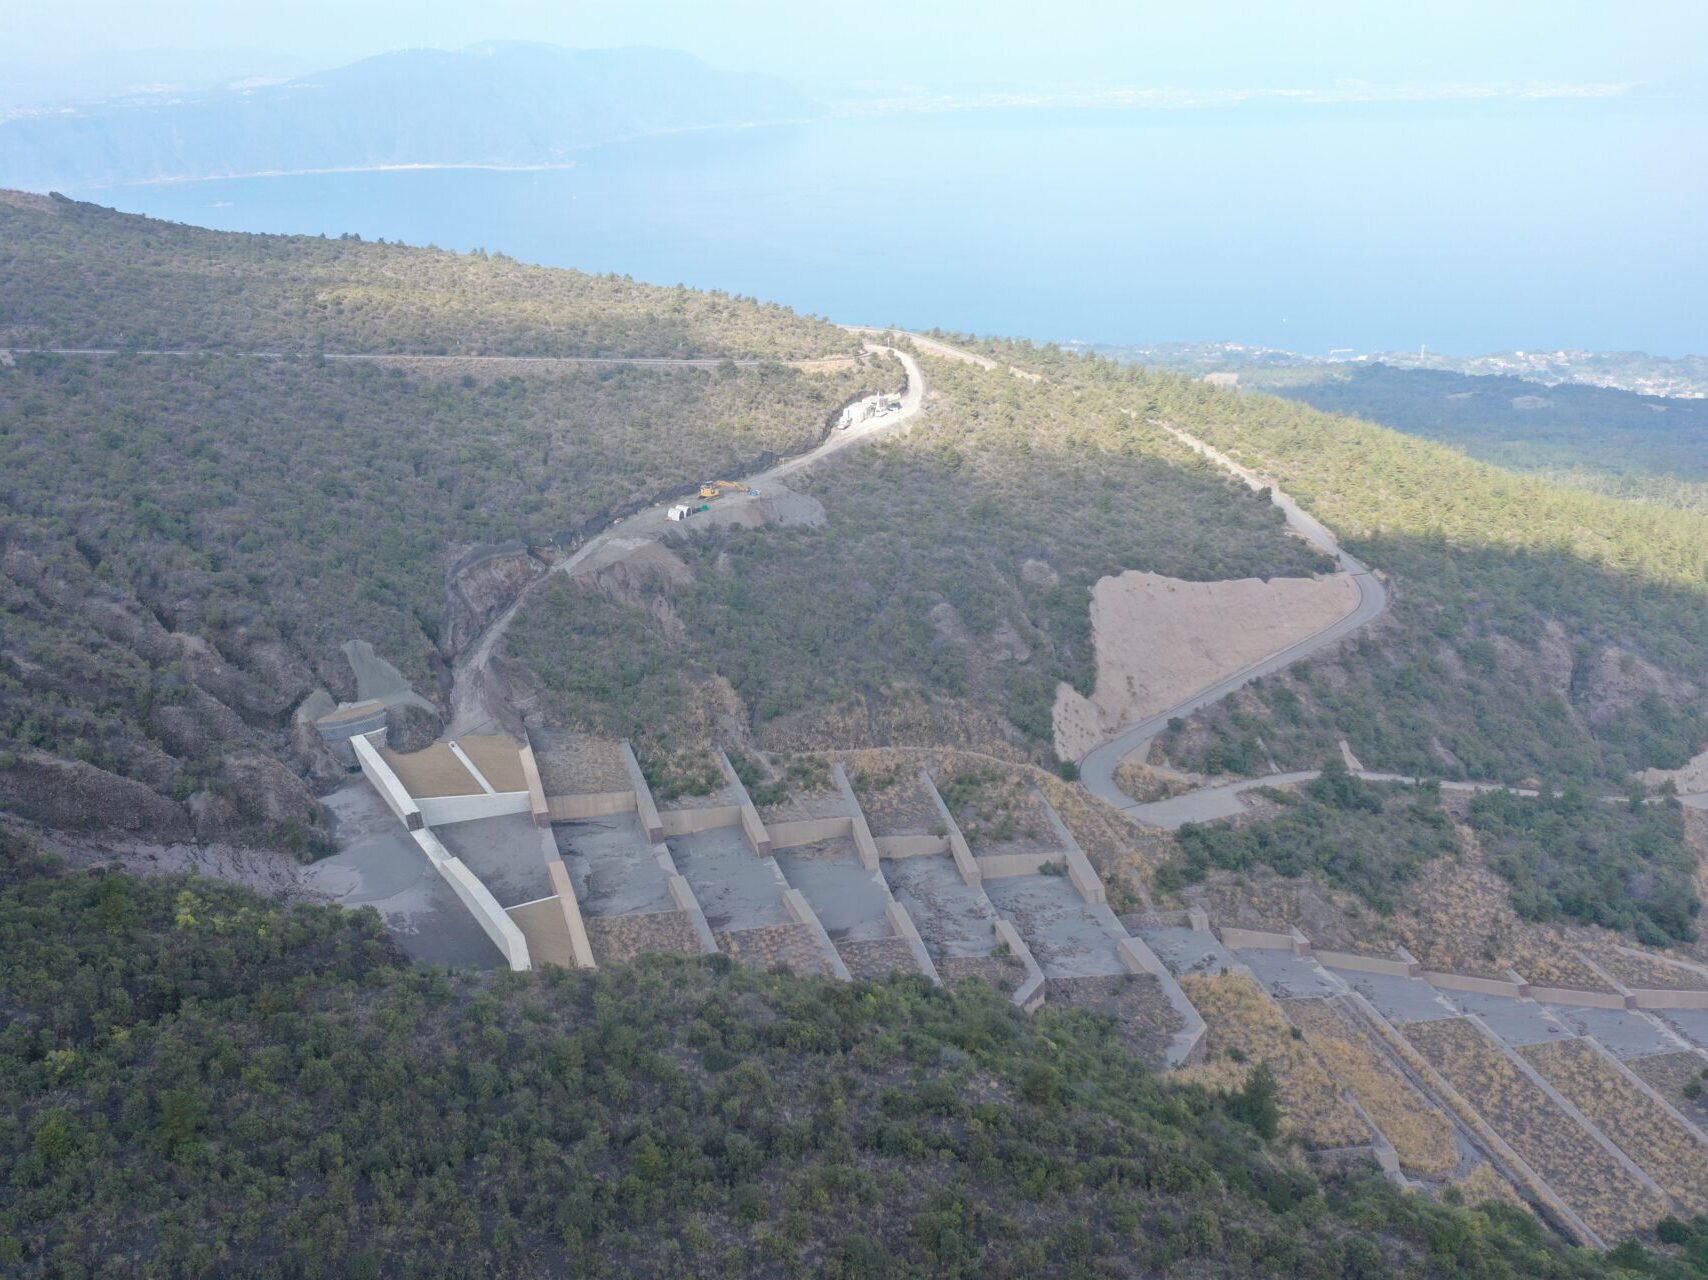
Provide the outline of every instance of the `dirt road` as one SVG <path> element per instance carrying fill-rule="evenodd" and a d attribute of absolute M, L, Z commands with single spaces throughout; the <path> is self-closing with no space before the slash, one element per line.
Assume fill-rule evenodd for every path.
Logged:
<path fill-rule="evenodd" d="M 490 729 L 497 719 L 487 704 L 487 674 L 496 646 L 530 594 L 559 573 L 569 574 L 614 539 L 656 540 L 672 527 L 666 513 L 677 500 L 671 498 L 621 520 L 590 538 L 548 574 L 532 582 L 454 663 L 450 721 L 445 736 L 452 738 Z M 909 353 L 866 343 L 869 352 L 890 351 L 901 363 L 907 376 L 899 410 L 830 433 L 818 446 L 754 475 L 738 478 L 738 483 L 763 490 L 766 483 L 778 481 L 837 452 L 876 437 L 892 433 L 915 417 L 923 408 L 927 387 L 920 365 Z"/>

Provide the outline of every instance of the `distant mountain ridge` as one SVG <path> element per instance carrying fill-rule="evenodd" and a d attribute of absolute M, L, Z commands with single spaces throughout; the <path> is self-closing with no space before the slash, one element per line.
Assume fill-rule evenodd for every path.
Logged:
<path fill-rule="evenodd" d="M 719 71 L 682 52 L 647 48 L 579 50 L 539 44 L 499 43 L 456 51 L 404 49 L 277 84 L 155 99 L 130 99 L 0 122 L 0 185 L 39 190 L 303 171 L 418 166 L 529 166 L 565 163 L 580 148 L 651 132 L 777 122 L 813 115 L 818 106 L 782 80 L 762 75 Z"/>

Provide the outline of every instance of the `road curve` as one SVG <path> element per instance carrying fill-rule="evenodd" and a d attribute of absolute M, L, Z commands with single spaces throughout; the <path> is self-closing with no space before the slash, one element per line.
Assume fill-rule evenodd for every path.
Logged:
<path fill-rule="evenodd" d="M 1351 575 L 1360 595 L 1357 605 L 1346 615 L 1322 630 L 1275 652 L 1209 686 L 1172 707 L 1127 726 L 1079 760 L 1080 781 L 1093 795 L 1126 815 L 1158 826 L 1168 823 L 1155 821 L 1155 806 L 1140 804 L 1119 789 L 1114 780 L 1115 768 L 1124 757 L 1148 746 L 1172 718 L 1185 716 L 1222 699 L 1253 680 L 1282 669 L 1333 644 L 1368 623 L 1387 608 L 1389 597 L 1386 587 L 1367 566 L 1340 547 L 1332 533 L 1269 480 L 1244 467 L 1189 433 L 1158 423 L 1186 445 L 1237 476 L 1254 490 L 1267 487 L 1291 529 L 1335 559 L 1343 571 Z M 1277 778 L 1258 781 L 1254 786 L 1282 780 Z M 1163 817 L 1171 816 L 1173 810 L 1164 810 Z"/>
<path fill-rule="evenodd" d="M 1388 607 L 1390 593 L 1369 567 L 1341 547 L 1331 531 L 1270 480 L 1245 467 L 1198 438 L 1166 423 L 1154 422 L 1186 446 L 1238 477 L 1255 491 L 1266 487 L 1291 528 L 1336 560 L 1342 571 L 1351 575 L 1359 593 L 1358 603 L 1348 614 L 1313 635 L 1282 648 L 1167 709 L 1121 729 L 1114 737 L 1079 759 L 1080 781 L 1090 793 L 1125 815 L 1155 825 L 1176 825 L 1193 818 L 1192 798 L 1205 795 L 1198 809 L 1216 817 L 1239 811 L 1238 784 L 1209 796 L 1202 792 L 1162 802 L 1165 808 L 1141 804 L 1120 790 L 1114 780 L 1115 768 L 1124 757 L 1147 746 L 1175 716 L 1183 717 L 1224 698 L 1252 680 L 1284 668 L 1331 645 L 1370 622 Z M 989 371 L 999 367 L 995 360 L 914 332 L 845 326 L 867 336 L 889 331 L 910 339 L 925 352 L 976 363 Z M 1251 781 L 1250 786 L 1268 785 L 1288 780 L 1288 775 Z M 1038 374 L 1008 366 L 1013 375 L 1036 381 Z"/>
<path fill-rule="evenodd" d="M 454 661 L 450 719 L 445 736 L 452 738 L 471 734 L 491 725 L 497 719 L 486 705 L 487 672 L 494 650 L 530 593 L 558 573 L 570 573 L 598 550 L 618 538 L 656 538 L 672 527 L 666 513 L 681 499 L 672 497 L 617 521 L 591 537 L 547 574 L 531 582 L 485 630 L 476 642 Z M 906 378 L 900 410 L 834 431 L 812 449 L 785 460 L 760 473 L 739 478 L 739 484 L 755 487 L 779 480 L 846 448 L 896 431 L 922 411 L 928 389 L 924 374 L 912 354 L 867 342 L 867 351 L 893 353 L 902 364 Z"/>

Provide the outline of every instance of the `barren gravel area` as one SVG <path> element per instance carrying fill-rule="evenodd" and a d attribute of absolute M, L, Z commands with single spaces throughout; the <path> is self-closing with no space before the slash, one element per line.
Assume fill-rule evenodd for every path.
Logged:
<path fill-rule="evenodd" d="M 1110 737 L 1121 726 L 1159 713 L 1274 652 L 1319 632 L 1357 608 L 1360 591 L 1349 573 L 1307 578 L 1246 579 L 1199 583 L 1131 570 L 1099 581 L 1094 588 L 1091 613 L 1097 662 L 1096 684 L 1089 700 L 1064 684 L 1059 691 L 1053 715 L 1057 750 L 1063 759 L 1078 759 Z"/>

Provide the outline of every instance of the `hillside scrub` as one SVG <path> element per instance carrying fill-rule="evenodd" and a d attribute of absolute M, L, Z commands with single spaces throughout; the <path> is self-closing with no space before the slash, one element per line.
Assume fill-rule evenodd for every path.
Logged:
<path fill-rule="evenodd" d="M 1553 1244 L 1530 1216 L 1503 1206 L 1459 1210 L 1396 1192 L 1370 1169 L 1322 1178 L 1261 1138 L 1262 1098 L 1174 1084 L 1135 1063 L 1110 1019 L 1079 1011 L 1028 1019 L 982 983 L 953 996 L 915 979 L 850 985 L 662 957 L 593 972 L 482 975 L 404 968 L 372 913 L 278 904 L 238 888 L 189 878 L 53 873 L 7 832 L 0 837 L 0 993 L 10 1018 L 0 1037 L 0 1264 L 19 1277 L 77 1274 L 450 1277 L 463 1275 L 969 1277 L 1116 1275 L 1589 1277 L 1611 1273 L 1606 1259 Z"/>
<path fill-rule="evenodd" d="M 1191 974 L 1182 977 L 1181 985 L 1206 1021 L 1206 1062 L 1184 1069 L 1184 1077 L 1223 1089 L 1248 1085 L 1256 1071 L 1265 1071 L 1275 1082 L 1285 1131 L 1312 1148 L 1336 1148 L 1368 1145 L 1374 1140 L 1368 1127 L 1342 1094 L 1341 1088 L 1306 1041 L 1295 1034 L 1278 1004 L 1247 972 L 1228 972 L 1217 975 Z"/>
<path fill-rule="evenodd" d="M 1089 589 L 1100 578 L 1133 566 L 1189 580 L 1308 574 L 1327 567 L 1326 560 L 1284 533 L 1278 510 L 1196 459 L 1161 432 L 1130 420 L 1106 402 L 945 360 L 929 360 L 933 403 L 907 433 L 828 460 L 790 483 L 823 502 L 827 521 L 811 528 L 693 530 L 677 550 L 694 577 L 690 584 L 658 584 L 652 598 L 618 600 L 589 586 L 548 592 L 530 602 L 509 633 L 510 659 L 545 682 L 552 714 L 603 732 L 640 739 L 658 731 L 679 699 L 713 673 L 728 680 L 748 708 L 750 726 L 761 745 L 800 749 L 885 745 L 1013 746 L 1053 764 L 1051 707 L 1061 680 L 1089 693 L 1095 676 L 1089 621 Z"/>
<path fill-rule="evenodd" d="M 1664 1197 L 1647 1189 L 1498 1048 L 1493 1038 L 1462 1017 L 1407 1024 L 1403 1035 L 1589 1226 L 1611 1244 L 1634 1233 L 1651 1231 L 1670 1208 Z"/>
<path fill-rule="evenodd" d="M 465 548 L 515 539 L 547 549 L 669 491 L 815 444 L 839 404 L 895 370 L 876 363 L 811 374 L 778 365 L 736 369 L 575 368 L 458 376 L 364 364 L 244 360 L 216 355 L 181 359 L 26 356 L 0 374 L 0 442 L 10 464 L 0 482 L 0 595 L 8 638 L 0 663 L 0 748 L 36 748 L 88 762 L 180 800 L 219 778 L 231 742 L 279 750 L 289 709 L 317 685 L 351 698 L 355 686 L 339 645 L 353 636 L 368 640 L 429 696 L 436 690 L 456 620 L 446 618 L 446 573 Z"/>
<path fill-rule="evenodd" d="M 1708 1214 L 1708 1147 L 1585 1039 L 1527 1045 L 1522 1053 L 1540 1072 L 1667 1192 L 1687 1214 Z"/>
<path fill-rule="evenodd" d="M 1609 478 L 1639 484 L 1672 476 L 1682 481 L 1708 482 L 1708 400 L 1644 395 L 1600 386 L 1545 386 L 1514 376 L 1471 375 L 1374 363 L 1349 366 L 1241 371 L 1241 382 L 1331 412 L 1369 420 L 1442 443 L 1510 470 Z"/>
<path fill-rule="evenodd" d="M 1350 774 L 1338 757 L 1330 757 L 1320 776 L 1295 793 L 1277 790 L 1271 794 L 1281 807 L 1278 816 L 1244 823 L 1185 824 L 1176 833 L 1177 854 L 1156 871 L 1155 888 L 1168 893 L 1201 881 L 1214 870 L 1243 872 L 1263 866 L 1283 876 L 1316 875 L 1327 885 L 1353 893 L 1385 915 L 1398 909 L 1405 890 L 1428 862 L 1459 850 L 1451 819 L 1442 807 L 1438 789 L 1365 782 Z"/>
<path fill-rule="evenodd" d="M 1404 1168 L 1414 1175 L 1446 1179 L 1462 1162 L 1454 1126 L 1445 1112 L 1423 1098 L 1372 1042 L 1368 1034 L 1323 999 L 1293 999 L 1283 1004 L 1288 1020 L 1304 1032 L 1307 1043 L 1337 1083 L 1349 1091 L 1393 1146 Z"/>
<path fill-rule="evenodd" d="M 1175 763 L 1201 769 L 1208 751 L 1242 754 L 1259 734 L 1282 768 L 1309 768 L 1345 737 L 1365 765 L 1411 774 L 1516 782 L 1548 775 L 1621 788 L 1633 769 L 1679 766 L 1708 740 L 1708 630 L 1700 622 L 1708 602 L 1708 515 L 1607 497 L 1500 470 L 1438 444 L 1266 395 L 1229 392 L 1184 377 L 1021 343 L 983 342 L 977 348 L 1087 397 L 1106 397 L 1140 420 L 1176 424 L 1275 480 L 1338 534 L 1346 548 L 1394 580 L 1389 615 L 1342 645 L 1192 718 L 1191 748 Z"/>
<path fill-rule="evenodd" d="M 1630 932 L 1646 945 L 1661 946 L 1693 941 L 1702 904 L 1694 888 L 1698 860 L 1685 841 L 1683 813 L 1676 801 L 1629 806 L 1600 803 L 1575 786 L 1558 795 L 1529 798 L 1502 792 L 1483 793 L 1472 800 L 1469 818 L 1494 869 L 1511 884 L 1512 905 L 1524 920 L 1547 921 L 1563 918 Z"/>
<path fill-rule="evenodd" d="M 824 321 L 797 315 L 783 307 L 720 293 L 642 284 L 623 277 L 525 265 L 501 254 L 459 253 L 343 238 L 232 234 L 151 219 L 64 199 L 0 191 L 0 346 L 223 350 L 241 352 L 393 352 L 476 355 L 810 358 L 857 350 L 859 341 Z"/>

